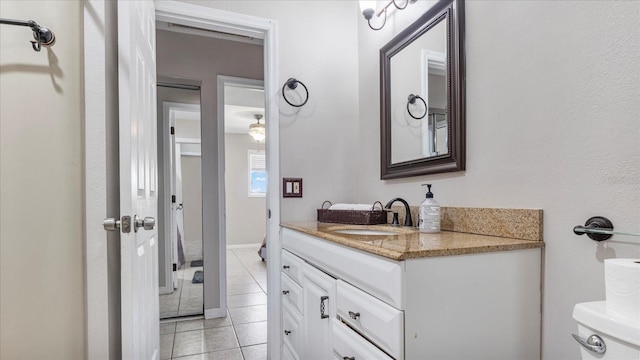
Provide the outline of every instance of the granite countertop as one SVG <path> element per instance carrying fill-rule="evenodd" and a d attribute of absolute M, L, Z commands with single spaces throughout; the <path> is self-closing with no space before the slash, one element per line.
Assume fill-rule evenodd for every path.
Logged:
<path fill-rule="evenodd" d="M 333 242 L 396 260 L 415 258 L 460 255 L 537 248 L 544 248 L 544 242 L 458 232 L 445 231 L 435 234 L 420 233 L 416 228 L 386 225 L 353 225 L 310 221 L 308 222 L 293 222 L 281 224 L 282 227 L 292 229 Z M 345 234 L 336 232 L 336 230 L 363 229 L 389 231 L 397 232 L 397 235 L 379 235 Z"/>

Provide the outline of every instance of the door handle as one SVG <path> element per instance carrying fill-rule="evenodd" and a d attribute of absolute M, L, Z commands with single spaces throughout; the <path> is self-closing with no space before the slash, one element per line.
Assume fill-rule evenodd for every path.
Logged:
<path fill-rule="evenodd" d="M 572 334 L 573 338 L 581 345 L 586 349 L 592 352 L 599 354 L 604 354 L 606 351 L 606 346 L 603 340 L 600 336 L 594 334 L 590 336 L 585 340 L 575 334 Z"/>
<path fill-rule="evenodd" d="M 104 230 L 109 231 L 115 231 L 120 228 L 121 224 L 121 220 L 113 218 L 108 218 L 103 221 L 103 226 Z"/>
<path fill-rule="evenodd" d="M 118 228 L 122 228 L 122 233 L 129 233 L 131 229 L 131 216 L 122 216 L 121 220 L 113 218 L 108 218 L 103 221 L 103 226 L 104 230 L 109 231 L 117 231 Z"/>
<path fill-rule="evenodd" d="M 153 230 L 155 226 L 155 218 L 151 217 L 146 217 L 143 219 L 138 218 L 137 214 L 134 218 L 134 230 L 137 232 L 140 227 L 141 229 L 141 227 L 145 230 Z"/>

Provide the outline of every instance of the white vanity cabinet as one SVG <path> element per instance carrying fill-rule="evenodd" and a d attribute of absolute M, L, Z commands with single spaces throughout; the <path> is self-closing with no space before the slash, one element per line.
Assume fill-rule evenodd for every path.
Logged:
<path fill-rule="evenodd" d="M 283 326 L 286 331 L 298 330 L 300 337 L 283 336 L 283 357 L 306 360 L 345 359 L 363 360 L 376 359 L 414 360 L 441 359 L 540 359 L 540 299 L 541 249 L 525 249 L 462 255 L 429 257 L 401 260 L 394 260 L 342 245 L 291 229 L 282 228 L 283 263 L 282 290 L 290 292 L 283 296 Z M 291 296 L 296 291 L 302 295 Z"/>

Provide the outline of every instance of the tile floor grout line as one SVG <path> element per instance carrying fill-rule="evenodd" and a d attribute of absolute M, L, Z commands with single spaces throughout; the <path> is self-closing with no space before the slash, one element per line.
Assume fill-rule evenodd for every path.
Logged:
<path fill-rule="evenodd" d="M 234 250 L 232 249 L 233 254 L 239 259 L 242 265 L 249 273 L 252 278 L 258 285 L 262 290 L 262 288 L 257 280 L 254 276 L 252 272 L 247 267 L 243 260 L 241 259 L 236 255 Z M 264 293 L 264 288 L 263 291 Z M 266 295 L 266 292 L 265 293 Z"/>

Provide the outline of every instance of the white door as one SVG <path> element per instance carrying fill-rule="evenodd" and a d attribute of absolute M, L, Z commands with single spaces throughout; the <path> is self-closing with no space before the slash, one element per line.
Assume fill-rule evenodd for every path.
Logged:
<path fill-rule="evenodd" d="M 122 359 L 159 359 L 159 309 L 157 229 L 151 225 L 157 215 L 157 185 L 156 104 L 155 23 L 154 1 L 118 1 L 119 92 L 120 160 L 120 209 L 122 218 L 121 231 L 121 267 Z M 130 229 L 126 229 L 126 216 L 131 216 Z"/>

